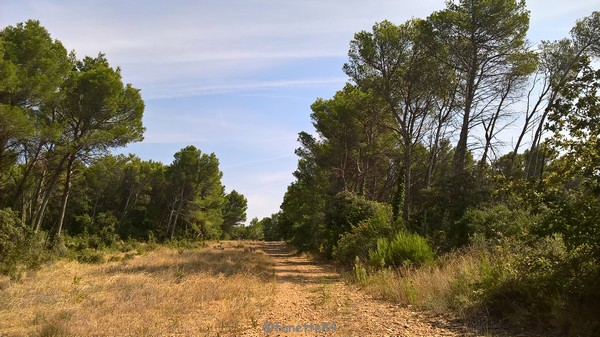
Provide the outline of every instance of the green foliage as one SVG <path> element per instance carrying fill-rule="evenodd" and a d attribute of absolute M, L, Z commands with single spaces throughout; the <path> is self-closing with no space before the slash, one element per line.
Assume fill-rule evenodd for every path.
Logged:
<path fill-rule="evenodd" d="M 71 247 L 80 250 L 87 248 L 96 249 L 115 248 L 119 240 L 119 236 L 116 232 L 116 228 L 118 225 L 118 219 L 111 213 L 102 213 L 104 212 L 98 214 L 93 218 L 87 214 L 82 215 L 77 217 L 77 221 L 83 230 L 77 241 L 76 247 Z"/>
<path fill-rule="evenodd" d="M 19 260 L 20 254 L 24 253 L 23 250 L 28 233 L 26 229 L 22 224 L 15 213 L 9 209 L 0 210 L 0 274 L 16 275 L 17 269 L 17 263 Z"/>
<path fill-rule="evenodd" d="M 392 217 L 389 208 L 382 205 L 378 205 L 374 214 L 370 217 L 360 222 L 349 231 L 342 234 L 333 250 L 333 258 L 340 263 L 347 266 L 351 266 L 355 258 L 359 258 L 362 262 L 367 260 L 369 251 L 376 248 L 377 244 L 378 238 L 386 238 L 391 236 L 394 230 L 392 223 Z"/>
<path fill-rule="evenodd" d="M 600 327 L 594 319 L 600 307 L 600 294 L 598 286 L 599 266 L 590 249 L 581 246 L 574 250 L 568 250 L 561 236 L 557 235 L 525 242 L 515 240 L 507 241 L 503 246 L 495 248 L 491 253 L 493 258 L 491 267 L 484 273 L 478 287 L 478 293 L 481 294 L 480 303 L 490 314 L 507 319 L 515 325 L 536 324 L 541 326 L 552 325 L 558 330 L 569 336 L 594 336 Z"/>
<path fill-rule="evenodd" d="M 312 111 L 311 118 L 320 138 L 311 141 L 307 149 L 314 158 L 315 163 L 325 171 L 330 184 L 328 194 L 333 195 L 342 191 L 346 191 L 361 195 L 370 200 L 381 200 L 393 192 L 389 182 L 394 178 L 385 176 L 394 164 L 386 160 L 386 156 L 394 155 L 395 149 L 388 145 L 395 142 L 394 135 L 386 125 L 392 119 L 382 111 L 382 101 L 375 96 L 373 91 L 360 89 L 353 85 L 347 84 L 344 88 L 336 93 L 333 98 L 327 100 L 317 99 L 311 106 Z"/>
<path fill-rule="evenodd" d="M 365 221 L 373 219 L 373 226 L 377 227 L 382 225 L 382 223 L 391 223 L 390 208 L 376 202 L 366 200 L 365 198 L 349 192 L 340 192 L 335 197 L 327 208 L 324 219 L 324 223 L 320 226 L 316 235 L 315 240 L 319 248 L 319 252 L 328 257 L 332 257 L 334 250 L 342 236 L 351 231 Z M 349 257 L 343 254 L 339 257 L 345 260 Z M 352 259 L 356 254 L 348 256 Z"/>
<path fill-rule="evenodd" d="M 491 241 L 496 243 L 506 238 L 517 238 L 526 236 L 540 219 L 529 211 L 527 209 L 514 207 L 511 209 L 507 204 L 497 204 L 493 205 L 484 205 L 466 211 L 460 221 L 464 227 L 468 229 L 468 234 L 472 240 L 479 238 Z"/>
<path fill-rule="evenodd" d="M 576 67 L 578 75 L 561 88 L 560 96 L 550 107 L 548 129 L 554 133 L 550 141 L 559 151 L 564 152 L 564 164 L 561 168 L 561 173 L 568 176 L 576 175 L 582 178 L 585 185 L 593 191 L 600 194 L 600 155 L 598 150 L 600 146 L 600 69 L 595 70 L 591 67 L 589 58 L 582 57 Z"/>
<path fill-rule="evenodd" d="M 547 191 L 544 195 L 544 204 L 540 206 L 540 213 L 542 213 L 542 220 L 533 229 L 535 233 L 540 236 L 550 236 L 556 234 L 561 234 L 570 250 L 575 249 L 580 246 L 584 246 L 593 249 L 597 257 L 600 257 L 600 226 L 598 222 L 600 218 L 600 200 L 594 195 L 587 192 L 584 187 L 578 190 L 567 191 L 560 189 Z"/>
<path fill-rule="evenodd" d="M 247 199 L 241 194 L 234 190 L 225 196 L 224 203 L 222 208 L 223 218 L 223 222 L 221 226 L 224 239 L 233 238 L 234 228 L 243 224 L 246 220 L 247 203 Z"/>
<path fill-rule="evenodd" d="M 426 239 L 421 236 L 401 231 L 394 236 L 393 239 L 381 238 L 377 240 L 376 248 L 369 250 L 369 261 L 371 265 L 381 268 L 389 266 L 393 267 L 406 266 L 414 266 L 418 267 L 426 264 L 432 262 L 434 258 L 434 254 Z"/>
<path fill-rule="evenodd" d="M 278 241 L 284 239 L 282 232 L 281 225 L 281 212 L 270 215 L 272 216 L 261 219 L 263 226 L 264 239 L 267 241 Z"/>
<path fill-rule="evenodd" d="M 249 240 L 264 240 L 265 236 L 263 230 L 263 220 L 259 221 L 258 218 L 253 218 L 248 226 L 244 226 L 241 232 L 241 238 Z"/>
<path fill-rule="evenodd" d="M 436 245 L 445 250 L 466 245 L 469 241 L 469 229 L 466 223 L 460 220 L 468 209 L 477 207 L 491 200 L 491 189 L 494 187 L 491 182 L 475 172 L 472 160 L 467 159 L 466 166 L 472 169 L 458 173 L 448 172 L 433 184 L 430 189 L 424 191 L 425 207 L 427 214 L 427 225 L 431 227 L 430 234 L 434 237 Z"/>
<path fill-rule="evenodd" d="M 354 280 L 361 285 L 365 285 L 367 283 L 368 279 L 368 274 L 366 268 L 362 265 L 361 261 L 358 256 L 356 256 L 353 268 L 353 272 Z"/>
<path fill-rule="evenodd" d="M 29 229 L 25 227 L 17 216 L 15 212 L 9 209 L 0 210 L 0 274 L 8 275 L 12 278 L 19 279 L 24 268 L 37 268 L 43 263 L 52 259 L 52 253 L 45 248 L 44 241 L 44 233 L 34 233 Z"/>
<path fill-rule="evenodd" d="M 168 168 L 166 174 L 170 196 L 169 200 L 170 212 L 167 228 L 167 239 L 173 239 L 177 230 L 182 233 L 201 239 L 219 238 L 222 234 L 221 227 L 223 220 L 223 208 L 224 188 L 221 182 L 222 173 L 219 169 L 219 161 L 215 154 L 204 154 L 194 146 L 187 146 L 174 155 L 174 161 Z M 185 231 L 188 227 L 192 231 Z"/>
<path fill-rule="evenodd" d="M 92 249 L 87 248 L 77 252 L 76 257 L 77 261 L 84 263 L 96 264 L 103 263 L 104 261 L 104 253 L 102 250 Z"/>

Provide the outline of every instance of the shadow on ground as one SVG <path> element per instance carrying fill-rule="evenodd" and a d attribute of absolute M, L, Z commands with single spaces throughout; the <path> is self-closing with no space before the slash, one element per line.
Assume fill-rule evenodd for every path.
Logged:
<path fill-rule="evenodd" d="M 273 259 L 277 282 L 289 282 L 297 284 L 315 284 L 315 285 L 336 283 L 341 281 L 340 275 L 332 271 L 327 270 L 326 267 L 319 264 L 298 256 L 295 249 L 283 241 L 278 241 L 274 242 L 264 242 L 260 249 Z"/>
<path fill-rule="evenodd" d="M 125 273 L 143 273 L 161 277 L 168 277 L 173 276 L 180 278 L 190 275 L 200 273 L 204 273 L 212 275 L 218 275 L 231 276 L 239 274 L 255 276 L 266 280 L 273 278 L 274 270 L 269 258 L 263 254 L 246 249 L 240 249 L 228 248 L 224 249 L 214 248 L 207 248 L 199 250 L 186 250 L 174 251 L 166 258 L 162 258 L 159 260 L 152 260 L 152 256 L 145 256 L 146 260 L 137 260 L 110 266 L 97 272 L 104 274 L 113 275 Z"/>

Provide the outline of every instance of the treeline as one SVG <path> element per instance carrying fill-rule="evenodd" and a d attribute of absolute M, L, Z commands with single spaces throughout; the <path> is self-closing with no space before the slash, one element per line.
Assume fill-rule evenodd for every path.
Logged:
<path fill-rule="evenodd" d="M 171 165 L 142 160 L 136 156 L 110 155 L 109 150 L 143 139 L 142 117 L 145 106 L 138 89 L 122 82 L 120 68 L 111 67 L 103 54 L 78 60 L 73 52 L 69 53 L 58 40 L 54 40 L 38 21 L 30 21 L 5 28 L 0 32 L 0 265 L 5 273 L 14 269 L 18 261 L 41 246 L 56 249 L 99 249 L 127 239 L 157 241 L 238 237 L 248 235 L 255 237 L 261 235 L 239 226 L 246 221 L 247 200 L 234 190 L 227 194 L 221 182 L 222 175 L 216 154 L 205 154 L 193 146 L 185 147 L 175 154 Z"/>
<path fill-rule="evenodd" d="M 311 117 L 317 134 L 300 133 L 296 179 L 288 188 L 279 212 L 264 222 L 267 239 L 289 239 L 301 248 L 323 254 L 353 268 L 359 283 L 381 282 L 382 273 L 390 267 L 431 266 L 434 251 L 447 264 L 446 253 L 478 247 L 478 268 L 471 274 L 461 269 L 451 277 L 444 293 L 432 294 L 430 300 L 450 297 L 447 310 L 478 309 L 516 322 L 554 326 L 575 335 L 599 335 L 600 304 L 600 108 L 600 70 L 594 68 L 600 53 L 600 11 L 578 21 L 568 38 L 543 42 L 534 49 L 526 40 L 530 17 L 523 1 L 507 0 L 448 1 L 446 8 L 423 19 L 414 19 L 399 25 L 386 21 L 375 24 L 372 30 L 356 33 L 350 44 L 349 59 L 343 68 L 351 81 L 331 99 L 316 99 Z M 404 286 L 408 299 L 417 297 L 413 283 Z M 438 273 L 449 264 L 437 266 Z M 515 134 L 509 142 L 506 135 Z"/>

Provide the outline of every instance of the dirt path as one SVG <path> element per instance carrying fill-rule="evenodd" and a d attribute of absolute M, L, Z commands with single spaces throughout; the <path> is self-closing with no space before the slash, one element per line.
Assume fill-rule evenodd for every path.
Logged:
<path fill-rule="evenodd" d="M 330 335 L 341 336 L 478 336 L 458 325 L 439 318 L 434 319 L 402 307 L 371 298 L 350 285 L 346 284 L 338 273 L 330 267 L 313 262 L 306 258 L 295 254 L 284 242 L 265 242 L 261 249 L 274 260 L 276 284 L 275 295 L 269 308 L 265 308 L 264 314 L 258 322 L 258 327 L 245 332 L 245 336 L 292 336 L 311 335 L 326 336 Z M 330 331 L 318 332 L 317 324 L 324 330 L 322 322 L 328 323 Z M 299 332 L 287 332 L 290 325 L 299 326 Z M 335 322 L 335 332 L 331 331 Z M 485 335 L 490 336 L 489 331 Z"/>

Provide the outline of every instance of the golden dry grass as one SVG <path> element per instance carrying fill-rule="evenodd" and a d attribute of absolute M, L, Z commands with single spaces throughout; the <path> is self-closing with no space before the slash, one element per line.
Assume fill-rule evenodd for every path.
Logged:
<path fill-rule="evenodd" d="M 365 286 L 365 290 L 375 297 L 403 304 L 413 305 L 430 310 L 435 313 L 446 313 L 452 310 L 456 315 L 460 309 L 469 305 L 470 297 L 468 293 L 472 292 L 471 285 L 480 280 L 481 263 L 486 263 L 486 256 L 480 252 L 473 250 L 466 250 L 449 255 L 434 265 L 415 269 L 385 270 L 370 275 Z"/>
<path fill-rule="evenodd" d="M 258 325 L 261 312 L 274 292 L 273 272 L 269 258 L 255 249 L 257 243 L 244 243 L 227 242 L 210 244 L 207 248 L 195 249 L 175 249 L 162 247 L 145 255 L 126 260 L 94 265 L 63 261 L 49 265 L 17 282 L 12 282 L 5 279 L 0 281 L 0 336 L 200 336 L 233 335 L 240 329 Z"/>

